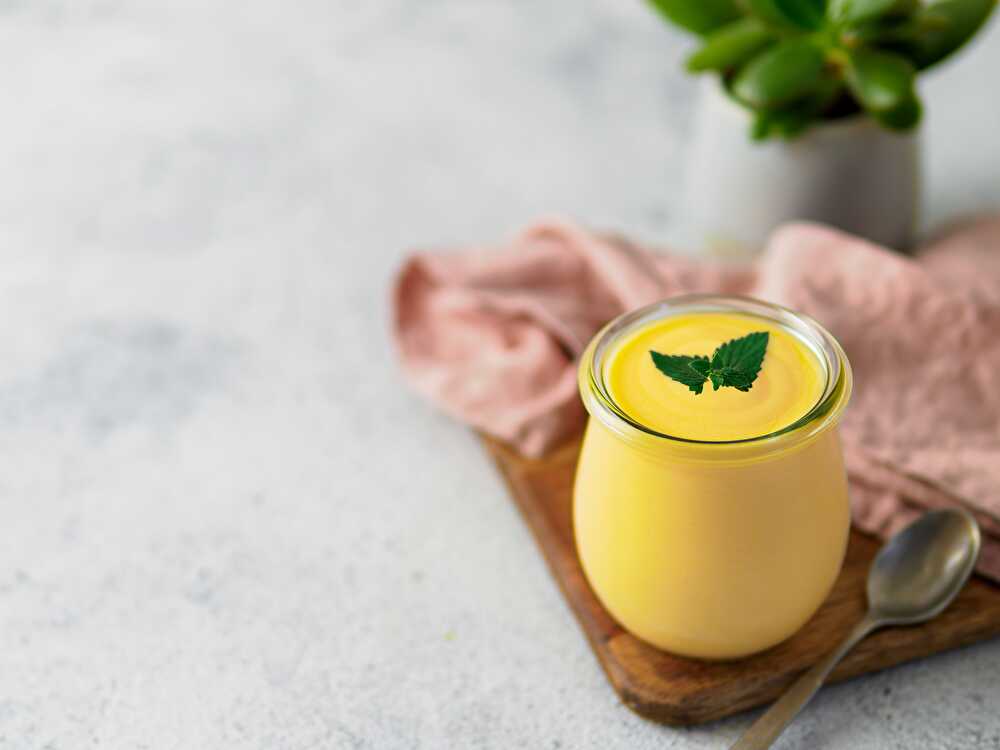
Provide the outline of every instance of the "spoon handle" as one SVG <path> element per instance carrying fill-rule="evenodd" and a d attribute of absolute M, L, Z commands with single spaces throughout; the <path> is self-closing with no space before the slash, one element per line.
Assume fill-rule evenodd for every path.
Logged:
<path fill-rule="evenodd" d="M 819 689 L 831 671 L 856 644 L 881 624 L 867 615 L 854 628 L 839 646 L 827 656 L 798 678 L 786 691 L 739 739 L 729 750 L 764 750 L 770 747 L 777 738 Z"/>

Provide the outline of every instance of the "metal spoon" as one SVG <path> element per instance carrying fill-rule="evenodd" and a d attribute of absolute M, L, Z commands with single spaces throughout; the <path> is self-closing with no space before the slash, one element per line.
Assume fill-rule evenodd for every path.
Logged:
<path fill-rule="evenodd" d="M 910 625 L 924 622 L 940 614 L 957 595 L 974 569 L 981 543 L 978 525 L 972 516 L 963 510 L 951 509 L 929 512 L 890 539 L 881 549 L 872 564 L 867 581 L 868 611 L 839 647 L 805 673 L 744 733 L 730 750 L 766 750 L 820 688 L 826 678 L 847 652 L 874 630 L 889 625 Z"/>

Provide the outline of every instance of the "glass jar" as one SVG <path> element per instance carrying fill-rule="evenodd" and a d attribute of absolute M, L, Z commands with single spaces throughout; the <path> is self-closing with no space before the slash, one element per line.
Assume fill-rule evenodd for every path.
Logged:
<path fill-rule="evenodd" d="M 578 551 L 587 578 L 599 599 L 620 624 L 641 639 L 676 654 L 707 659 L 737 658 L 766 649 L 791 636 L 816 612 L 835 582 L 844 558 L 850 525 L 848 491 L 837 426 L 851 393 L 852 376 L 845 354 L 833 337 L 814 320 L 778 306 L 746 298 L 694 295 L 667 300 L 620 316 L 598 333 L 583 355 L 579 371 L 580 394 L 590 415 L 578 465 L 574 493 L 574 529 Z M 692 440 L 660 433 L 633 420 L 616 405 L 605 382 L 604 364 L 609 353 L 626 335 L 665 317 L 700 312 L 725 312 L 760 318 L 792 334 L 816 356 L 826 381 L 819 400 L 805 415 L 778 431 L 744 440 L 718 441 Z"/>

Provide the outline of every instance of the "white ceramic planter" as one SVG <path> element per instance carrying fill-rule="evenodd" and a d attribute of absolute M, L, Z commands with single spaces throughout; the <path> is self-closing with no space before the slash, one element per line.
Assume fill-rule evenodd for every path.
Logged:
<path fill-rule="evenodd" d="M 684 240 L 693 253 L 704 257 L 746 259 L 760 252 L 770 232 L 782 222 L 799 219 L 823 222 L 903 251 L 911 245 L 916 226 L 920 192 L 920 157 L 919 134 L 896 134 L 880 128 L 869 117 L 859 116 L 814 127 L 795 140 L 754 142 L 749 138 L 750 114 L 730 99 L 713 79 L 702 88 L 699 109 L 696 115 L 693 147 L 689 157 L 683 218 Z"/>

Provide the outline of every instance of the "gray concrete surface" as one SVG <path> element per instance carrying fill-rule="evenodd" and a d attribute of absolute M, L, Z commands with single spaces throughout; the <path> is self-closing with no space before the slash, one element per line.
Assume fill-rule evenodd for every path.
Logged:
<path fill-rule="evenodd" d="M 410 394 L 397 374 L 387 340 L 386 288 L 407 248 L 498 239 L 541 213 L 559 212 L 649 240 L 670 241 L 694 86 L 677 68 L 688 43 L 631 0 L 296 2 L 201 0 L 13 0 L 0 4 L 0 341 L 0 749 L 69 750 L 88 748 L 591 749 L 726 748 L 751 716 L 687 731 L 646 724 L 617 703 L 490 465 L 468 434 Z M 990 643 L 828 689 L 785 737 L 780 748 L 1000 748 L 1000 643 Z M 927 79 L 928 221 L 1000 203 L 1000 105 L 993 79 L 1000 68 L 1000 24 L 964 58 Z"/>

